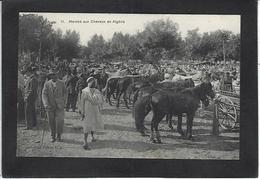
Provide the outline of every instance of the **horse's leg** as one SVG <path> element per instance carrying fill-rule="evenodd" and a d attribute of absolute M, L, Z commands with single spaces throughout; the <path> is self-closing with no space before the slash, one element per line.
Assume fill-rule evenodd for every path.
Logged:
<path fill-rule="evenodd" d="M 123 97 L 126 107 L 129 109 L 129 107 L 127 101 L 127 96 L 126 92 L 124 92 Z"/>
<path fill-rule="evenodd" d="M 112 95 L 115 100 L 116 98 L 115 93 L 112 94 Z"/>
<path fill-rule="evenodd" d="M 158 143 L 161 143 L 160 132 L 159 134 L 158 126 L 160 122 L 163 118 L 165 115 L 164 113 L 156 112 L 154 112 L 151 125 L 152 135 L 153 135 L 152 138 L 153 136 L 152 140 L 153 138 L 152 142 L 155 143 L 156 143 L 156 140 L 154 138 L 154 129 L 156 133 L 156 138 Z"/>
<path fill-rule="evenodd" d="M 128 94 L 128 98 L 130 105 L 132 101 L 131 98 L 132 90 L 130 90 Z"/>
<path fill-rule="evenodd" d="M 158 143 L 162 143 L 161 140 L 160 134 L 158 128 L 159 123 L 157 120 L 155 126 L 156 134 L 156 138 Z"/>
<path fill-rule="evenodd" d="M 151 122 L 151 128 L 150 141 L 154 143 L 156 143 L 156 140 L 154 138 L 154 115 Z"/>
<path fill-rule="evenodd" d="M 110 89 L 107 93 L 107 99 L 109 103 L 110 106 L 112 106 L 111 97 L 111 93 Z"/>
<path fill-rule="evenodd" d="M 120 98 L 122 94 L 122 92 L 120 91 L 117 97 L 117 103 L 116 107 L 118 108 L 119 107 L 120 99 Z"/>
<path fill-rule="evenodd" d="M 187 115 L 187 128 L 186 135 L 187 139 L 193 140 L 192 139 L 192 128 L 194 115 L 189 113 Z"/>
<path fill-rule="evenodd" d="M 114 92 L 113 89 L 109 88 L 106 90 L 108 90 L 107 93 L 107 98 L 109 102 L 109 103 L 112 107 L 111 96 L 113 93 Z"/>
<path fill-rule="evenodd" d="M 173 114 L 167 114 L 166 116 L 166 120 L 168 123 L 168 127 L 172 130 L 173 129 L 172 122 L 172 118 Z"/>
<path fill-rule="evenodd" d="M 178 117 L 177 131 L 180 135 L 181 133 L 181 136 L 185 136 L 185 135 L 182 129 L 182 114 L 179 114 Z"/>
<path fill-rule="evenodd" d="M 116 89 L 115 86 L 112 90 L 111 88 L 111 92 L 114 100 L 118 99 L 117 98 L 117 96 L 115 94 Z"/>

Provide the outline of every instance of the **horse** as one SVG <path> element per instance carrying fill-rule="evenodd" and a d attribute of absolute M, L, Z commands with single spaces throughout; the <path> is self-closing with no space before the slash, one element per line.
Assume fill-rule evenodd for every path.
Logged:
<path fill-rule="evenodd" d="M 112 106 L 111 97 L 112 94 L 114 98 L 115 99 L 117 98 L 115 97 L 114 96 L 114 94 L 116 90 L 118 81 L 121 78 L 117 77 L 111 77 L 113 78 L 108 78 L 105 86 L 102 90 L 103 94 L 106 96 L 106 100 L 110 103 L 108 104 Z"/>
<path fill-rule="evenodd" d="M 103 89 L 102 90 L 103 93 L 106 97 L 106 102 L 107 100 L 112 107 L 112 103 L 110 97 L 111 99 L 111 95 L 113 95 L 113 98 L 116 99 L 118 98 L 113 94 L 116 92 L 118 85 L 118 81 L 123 78 L 124 78 L 128 75 L 131 75 L 131 71 L 128 69 L 123 69 L 125 70 L 118 71 L 114 73 L 111 73 L 110 75 L 107 73 L 106 72 L 107 76 L 106 74 L 107 78 L 109 75 L 110 77 L 106 79 L 106 82 Z"/>
<path fill-rule="evenodd" d="M 117 102 L 116 106 L 117 108 L 119 107 L 120 99 L 120 98 L 123 93 L 123 98 L 126 106 L 129 110 L 129 107 L 127 101 L 127 94 L 126 92 L 128 87 L 132 82 L 132 81 L 131 77 L 122 77 L 124 78 L 120 78 L 117 83 L 116 92 L 116 98 Z"/>
<path fill-rule="evenodd" d="M 97 81 L 97 86 L 98 90 L 102 91 L 102 90 L 105 86 L 108 78 L 108 74 L 104 73 L 98 73 L 90 75 L 90 76 L 94 77 Z"/>
<path fill-rule="evenodd" d="M 210 82 L 205 82 L 192 88 L 185 89 L 179 92 L 162 91 L 162 90 L 152 94 L 150 98 L 150 102 L 151 108 L 153 112 L 153 115 L 151 123 L 151 133 L 150 140 L 154 143 L 161 143 L 160 132 L 159 134 L 158 126 L 160 122 L 166 114 L 174 115 L 178 115 L 178 124 L 177 131 L 184 137 L 184 133 L 182 130 L 182 114 L 185 113 L 187 120 L 186 124 L 187 124 L 186 139 L 192 139 L 192 130 L 193 120 L 196 112 L 199 107 L 201 101 L 205 106 L 209 106 L 209 102 L 208 95 L 212 100 L 215 96 L 215 95 L 212 89 L 212 86 Z M 154 130 L 156 133 L 156 137 L 157 141 L 155 140 L 154 135 Z"/>
<path fill-rule="evenodd" d="M 137 100 L 137 99 L 143 96 L 144 93 L 144 95 L 148 94 L 146 93 L 151 94 L 155 92 L 159 89 L 163 89 L 180 88 L 185 88 L 194 87 L 195 85 L 194 81 L 191 79 L 184 79 L 186 80 L 182 80 L 174 82 L 162 82 L 149 85 L 143 87 L 136 90 L 133 97 L 133 105 Z"/>
<path fill-rule="evenodd" d="M 146 106 L 148 105 L 148 104 L 146 99 L 142 99 L 148 97 L 146 96 L 150 96 L 154 93 L 160 90 L 170 90 L 175 92 L 180 91 L 186 88 L 194 87 L 195 86 L 193 81 L 190 79 L 188 80 L 187 78 L 187 80 L 175 82 L 170 82 L 156 83 L 155 85 L 151 86 L 146 86 L 142 88 L 137 90 L 134 95 L 133 100 L 133 106 L 134 104 L 133 113 L 133 117 L 135 118 L 136 124 L 143 124 L 139 122 L 136 121 L 143 121 L 145 117 L 151 110 L 151 108 Z M 168 123 L 169 128 L 173 129 L 172 122 L 172 115 L 167 113 L 166 120 Z M 142 134 L 140 135 L 144 135 L 144 131 L 138 129 L 144 129 L 144 125 L 140 126 L 136 125 L 137 130 Z M 144 110 L 138 110 L 142 108 L 146 108 L 147 113 L 146 114 Z"/>
<path fill-rule="evenodd" d="M 129 102 L 129 103 L 133 102 L 132 94 L 133 96 L 137 90 L 142 88 L 146 86 L 151 86 L 151 84 L 147 82 L 140 80 L 138 80 L 132 83 L 127 87 L 126 92 Z"/>
<path fill-rule="evenodd" d="M 153 84 L 157 83 L 158 81 L 162 81 L 164 78 L 164 74 L 159 72 L 158 73 L 152 74 L 148 76 L 145 76 L 141 79 L 145 82 L 147 82 Z"/>

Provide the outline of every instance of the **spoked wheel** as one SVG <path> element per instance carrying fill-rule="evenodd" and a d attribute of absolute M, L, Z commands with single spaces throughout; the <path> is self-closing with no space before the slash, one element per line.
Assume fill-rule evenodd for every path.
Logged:
<path fill-rule="evenodd" d="M 218 98 L 219 104 L 218 102 L 218 107 L 216 111 L 217 114 L 215 115 L 218 117 L 220 126 L 224 129 L 233 129 L 236 125 L 238 116 L 237 114 L 237 110 L 235 106 L 234 105 L 233 101 L 229 98 L 225 96 L 222 96 Z"/>

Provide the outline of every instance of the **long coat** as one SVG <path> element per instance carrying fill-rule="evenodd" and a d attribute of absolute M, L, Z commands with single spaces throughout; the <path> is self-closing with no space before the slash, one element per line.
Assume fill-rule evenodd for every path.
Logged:
<path fill-rule="evenodd" d="M 100 109 L 103 103 L 103 99 L 102 95 L 100 91 L 94 88 L 92 88 L 86 87 L 86 88 L 82 90 L 82 94 L 81 101 L 82 105 L 81 110 L 82 108 L 82 115 L 83 113 L 85 117 L 83 123 L 84 132 L 96 131 L 104 129 L 104 125 L 100 111 Z"/>
<path fill-rule="evenodd" d="M 69 94 L 76 94 L 76 86 L 77 82 L 79 79 L 76 75 L 75 76 L 71 76 L 67 81 L 66 85 L 67 91 Z"/>
<path fill-rule="evenodd" d="M 53 84 L 51 80 L 48 80 L 44 85 L 44 87 L 42 93 L 42 97 L 43 103 L 45 108 L 49 108 L 56 109 L 56 108 L 60 109 L 64 109 L 66 97 L 66 90 L 64 82 L 60 81 L 62 80 L 57 80 L 56 83 L 56 88 Z"/>
<path fill-rule="evenodd" d="M 36 112 L 35 105 L 37 97 L 37 90 L 38 82 L 35 76 L 33 74 L 28 80 L 26 84 L 24 97 L 25 101 L 25 117 L 28 129 L 30 127 L 36 126 L 37 121 L 36 120 Z"/>

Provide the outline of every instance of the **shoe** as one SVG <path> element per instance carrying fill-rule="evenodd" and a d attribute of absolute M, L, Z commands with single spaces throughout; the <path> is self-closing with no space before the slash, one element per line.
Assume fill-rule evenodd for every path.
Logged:
<path fill-rule="evenodd" d="M 83 149 L 88 150 L 89 150 L 91 149 L 87 146 L 89 145 L 85 145 L 84 144 Z"/>
<path fill-rule="evenodd" d="M 96 142 L 97 140 L 98 139 L 92 138 L 92 142 Z"/>
<path fill-rule="evenodd" d="M 51 142 L 53 143 L 57 140 L 55 138 L 52 138 Z"/>
<path fill-rule="evenodd" d="M 61 135 L 58 134 L 57 137 L 57 141 L 60 142 L 61 142 Z"/>

